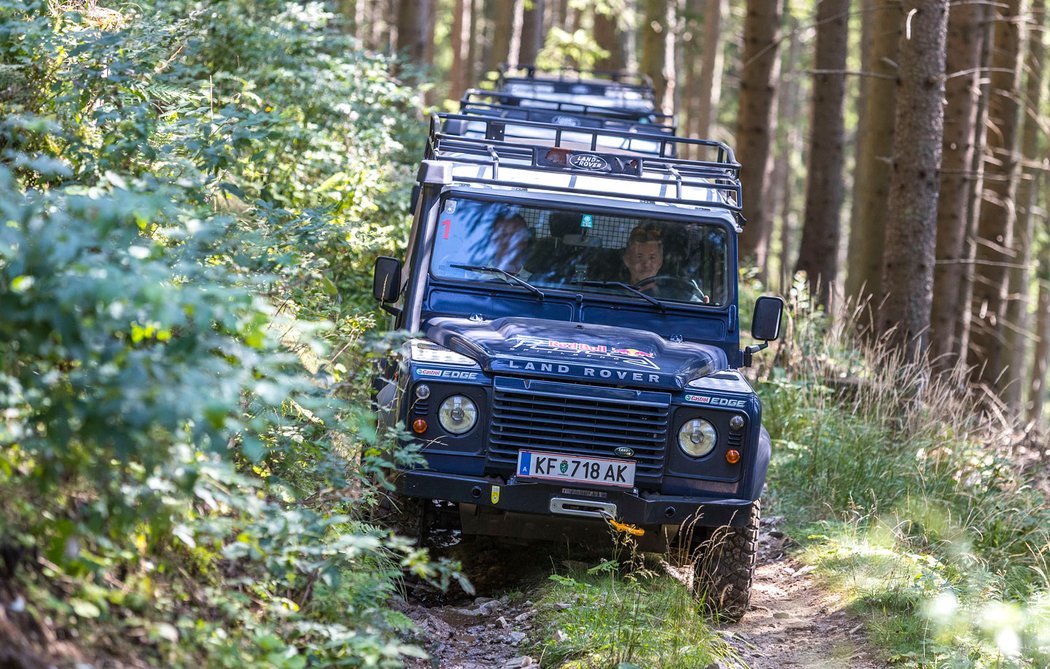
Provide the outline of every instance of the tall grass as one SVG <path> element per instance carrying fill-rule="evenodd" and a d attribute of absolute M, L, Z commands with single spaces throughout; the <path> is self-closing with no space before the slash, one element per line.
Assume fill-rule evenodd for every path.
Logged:
<path fill-rule="evenodd" d="M 1001 413 L 966 388 L 964 368 L 936 376 L 925 361 L 913 365 L 878 341 L 866 341 L 853 330 L 855 311 L 831 321 L 808 306 L 803 292 L 796 289 L 786 339 L 756 385 L 764 400 L 764 421 L 776 442 L 770 485 L 779 513 L 811 531 L 805 554 L 857 596 L 858 605 L 878 623 L 872 628 L 893 650 L 895 659 L 919 666 L 1042 666 L 1050 664 L 1050 609 L 1047 604 L 1050 545 L 1050 500 L 1035 488 L 1031 473 L 1018 458 L 1021 432 Z"/>

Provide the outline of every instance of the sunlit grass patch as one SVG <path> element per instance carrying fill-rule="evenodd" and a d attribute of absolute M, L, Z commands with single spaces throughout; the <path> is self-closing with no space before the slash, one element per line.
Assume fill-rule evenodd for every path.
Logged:
<path fill-rule="evenodd" d="M 539 606 L 544 639 L 537 649 L 544 666 L 580 669 L 631 666 L 671 669 L 704 668 L 717 661 L 733 660 L 733 651 L 719 635 L 709 628 L 689 590 L 680 582 L 667 575 L 644 569 L 624 575 L 616 562 L 604 561 L 589 569 L 574 569 L 565 574 L 554 574 Z"/>

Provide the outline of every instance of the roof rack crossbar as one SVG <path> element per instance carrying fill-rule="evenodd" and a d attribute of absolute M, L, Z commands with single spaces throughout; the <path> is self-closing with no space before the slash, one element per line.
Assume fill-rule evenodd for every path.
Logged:
<path fill-rule="evenodd" d="M 596 116 L 638 119 L 649 119 L 655 124 L 673 126 L 676 122 L 674 116 L 654 111 L 644 111 L 639 109 L 610 106 L 590 105 L 577 102 L 562 101 L 523 96 L 501 91 L 493 91 L 473 88 L 466 91 L 460 101 L 461 106 L 469 103 L 476 104 L 481 102 L 477 98 L 497 99 L 502 106 L 544 109 Z"/>
<path fill-rule="evenodd" d="M 635 196 L 604 190 L 589 189 L 545 184 L 540 186 L 535 186 L 535 190 L 544 191 L 572 193 L 578 195 L 587 195 L 607 198 L 651 202 L 657 202 L 675 204 L 692 204 L 730 211 L 739 217 L 742 211 L 738 200 L 732 202 L 721 199 L 688 200 L 684 201 L 679 198 L 655 195 Z M 521 188 L 520 182 L 498 180 L 481 177 L 456 176 L 453 181 L 464 183 L 473 183 L 498 186 L 510 188 Z"/>
<path fill-rule="evenodd" d="M 502 125 L 504 134 L 509 127 L 551 131 L 555 134 L 554 144 L 543 144 L 540 138 L 529 138 L 539 146 L 550 148 L 562 147 L 564 140 L 563 135 L 567 132 L 573 135 L 590 135 L 592 148 L 596 137 L 604 137 L 660 143 L 662 156 L 673 151 L 668 151 L 666 147 L 680 147 L 693 146 L 716 150 L 716 160 L 708 163 L 732 170 L 736 175 L 740 167 L 730 147 L 722 142 L 673 136 L 650 135 L 634 132 L 602 128 L 573 127 L 569 128 L 556 124 L 540 122 L 459 114 L 439 113 L 434 115 L 430 134 L 445 136 L 451 136 L 436 129 L 437 121 L 462 121 L 466 123 L 484 124 L 486 137 L 491 135 L 489 127 L 496 124 Z M 677 158 L 683 165 L 705 162 Z M 493 139 L 480 140 L 494 144 Z M 475 138 L 460 136 L 467 141 Z"/>
<path fill-rule="evenodd" d="M 634 152 L 621 155 L 639 161 L 639 171 L 666 171 L 669 175 L 672 167 L 680 174 L 691 178 L 716 179 L 732 182 L 737 181 L 735 165 L 721 162 L 689 160 Z M 435 133 L 434 151 L 443 152 L 453 152 L 490 156 L 494 148 L 500 156 L 508 159 L 531 160 L 537 149 L 560 148 L 556 146 L 546 146 L 478 139 L 455 134 Z M 592 173 L 587 170 L 577 170 L 582 173 Z"/>

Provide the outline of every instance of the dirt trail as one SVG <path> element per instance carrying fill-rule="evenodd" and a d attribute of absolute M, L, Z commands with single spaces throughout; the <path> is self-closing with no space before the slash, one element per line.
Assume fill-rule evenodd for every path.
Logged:
<path fill-rule="evenodd" d="M 875 669 L 887 666 L 870 648 L 864 638 L 861 621 L 844 611 L 841 598 L 822 589 L 808 573 L 809 569 L 785 556 L 785 549 L 791 541 L 777 529 L 780 519 L 770 518 L 763 521 L 763 530 L 760 536 L 759 563 L 756 571 L 750 610 L 740 624 L 723 626 L 727 638 L 747 667 L 754 669 Z"/>
<path fill-rule="evenodd" d="M 402 610 L 419 625 L 420 639 L 431 655 L 430 661 L 418 660 L 408 666 L 412 669 L 514 669 L 538 665 L 538 658 L 530 657 L 525 649 L 538 639 L 539 631 L 532 628 L 536 605 L 524 598 L 551 573 L 552 565 L 566 556 L 551 556 L 549 550 L 467 543 L 453 548 L 446 554 L 463 561 L 465 571 L 478 590 L 478 596 L 443 595 L 423 585 L 414 585 Z M 780 519 L 771 517 L 763 523 L 751 609 L 740 624 L 724 625 L 719 629 L 738 654 L 741 667 L 752 669 L 879 669 L 886 666 L 866 644 L 860 621 L 843 610 L 839 598 L 819 587 L 806 568 L 786 556 L 785 549 L 791 541 L 776 529 Z M 689 585 L 690 570 L 668 567 L 668 573 Z M 506 592 L 526 593 L 509 598 Z"/>

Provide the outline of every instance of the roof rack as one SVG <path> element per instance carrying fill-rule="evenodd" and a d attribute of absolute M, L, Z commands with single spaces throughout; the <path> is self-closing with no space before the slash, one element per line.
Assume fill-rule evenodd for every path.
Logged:
<path fill-rule="evenodd" d="M 432 116 L 425 158 L 453 163 L 453 181 L 513 187 L 527 187 L 578 194 L 719 208 L 733 212 L 742 225 L 739 168 L 731 149 L 721 142 L 665 136 L 639 136 L 635 133 L 596 128 L 566 127 L 547 123 L 442 113 Z M 626 140 L 642 141 L 660 146 L 658 153 L 619 149 L 607 144 Z M 674 157 L 679 147 L 693 146 L 714 155 L 712 160 L 690 160 Z"/>
<path fill-rule="evenodd" d="M 542 78 L 555 79 L 561 81 L 596 83 L 605 82 L 628 86 L 652 89 L 652 81 L 648 76 L 621 70 L 604 70 L 584 69 L 571 67 L 551 68 L 540 67 L 534 64 L 513 66 L 502 63 L 499 68 L 499 84 L 506 78 L 536 78 L 539 74 Z"/>
<path fill-rule="evenodd" d="M 589 78 L 584 78 L 579 70 L 560 70 L 550 76 L 538 75 L 534 65 L 515 69 L 510 73 L 502 68 L 496 85 L 499 93 L 546 101 L 574 103 L 596 107 L 610 107 L 640 112 L 656 111 L 652 87 L 645 83 L 627 83 L 621 80 Z M 566 76 L 566 72 L 574 74 L 570 77 Z"/>
<path fill-rule="evenodd" d="M 590 117 L 614 119 L 647 124 L 657 127 L 669 128 L 673 133 L 678 127 L 674 116 L 646 110 L 583 104 L 577 102 L 548 100 L 534 97 L 514 95 L 502 92 L 477 89 L 468 89 L 460 100 L 461 110 L 468 106 L 484 105 L 533 110 L 546 110 Z M 543 120 L 537 115 L 536 120 Z"/>

